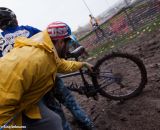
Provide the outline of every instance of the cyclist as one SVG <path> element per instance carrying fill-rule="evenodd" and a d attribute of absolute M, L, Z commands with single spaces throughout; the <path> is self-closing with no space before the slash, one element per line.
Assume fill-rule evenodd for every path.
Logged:
<path fill-rule="evenodd" d="M 56 73 L 67 73 L 79 70 L 80 68 L 85 67 L 91 70 L 92 65 L 85 62 L 67 61 L 58 57 L 58 55 L 63 55 L 67 53 L 68 43 L 70 40 L 71 31 L 68 25 L 62 22 L 54 22 L 47 26 L 46 30 L 37 34 L 30 38 L 20 37 L 16 38 L 14 48 L 8 53 L 0 59 L 0 63 L 1 73 L 0 90 L 0 125 L 2 126 L 8 123 L 15 123 L 14 125 L 18 126 L 22 125 L 17 121 L 20 121 L 22 116 L 23 124 L 27 126 L 29 130 L 36 130 L 34 129 L 43 130 L 45 129 L 50 130 L 54 129 L 57 130 L 62 130 L 61 122 L 57 115 L 46 107 L 41 99 L 52 87 L 55 82 Z M 11 120 L 12 117 L 16 117 L 15 118 Z"/>
<path fill-rule="evenodd" d="M 35 34 L 39 32 L 40 32 L 40 30 L 32 27 L 30 26 L 18 26 L 18 24 L 16 16 L 14 13 L 14 12 L 7 8 L 3 7 L 1 7 L 0 10 L 0 17 L 1 15 L 0 23 L 0 27 L 3 31 L 2 34 L 5 40 L 1 40 L 0 49 L 1 47 L 0 54 L 1 56 L 6 54 L 8 52 L 13 48 L 14 42 L 15 37 L 19 36 L 30 37 Z M 60 87 L 56 87 L 57 92 L 56 96 L 58 95 L 62 95 L 63 98 L 56 98 L 68 108 L 77 120 L 81 122 L 85 126 L 92 129 L 93 125 L 92 121 L 89 118 L 80 107 L 76 102 L 76 101 L 69 91 L 64 85 L 62 80 L 58 78 L 56 78 L 57 83 L 56 81 L 57 86 L 62 86 Z M 63 126 L 64 130 L 69 130 L 71 129 L 68 123 L 65 118 L 64 114 L 62 110 L 56 102 L 52 99 L 52 102 L 50 99 L 50 103 L 48 102 L 47 106 L 48 106 L 57 113 L 61 116 L 63 122 Z M 74 38 L 72 41 L 76 41 Z"/>
<path fill-rule="evenodd" d="M 76 101 L 75 97 L 71 94 L 70 90 L 65 86 L 62 80 L 62 79 L 57 76 L 56 79 L 56 87 L 54 91 L 50 92 L 45 96 L 45 100 L 47 107 L 59 114 L 61 116 L 64 130 L 71 130 L 71 128 L 65 117 L 65 115 L 61 106 L 62 103 L 72 114 L 78 123 L 80 123 L 81 127 L 87 129 L 87 130 L 91 130 L 95 129 L 94 124 L 88 116 Z M 72 47 L 73 50 L 80 46 L 81 46 L 78 42 L 74 34 L 70 35 L 71 39 L 69 43 L 69 49 L 71 49 Z M 63 56 L 63 58 L 66 58 L 68 56 Z M 56 98 L 56 99 L 54 98 L 54 101 L 52 97 L 57 97 Z M 57 101 L 58 98 L 58 103 Z"/>
<path fill-rule="evenodd" d="M 3 39 L 3 36 L 5 40 L 1 40 L 0 49 L 0 57 L 1 57 L 11 50 L 13 48 L 14 42 L 15 37 L 20 36 L 28 37 L 28 38 L 39 32 L 40 32 L 40 30 L 36 28 L 29 26 L 18 26 L 18 22 L 16 16 L 13 11 L 12 11 L 9 9 L 4 7 L 0 7 L 0 29 L 4 31 L 1 34 L 1 39 Z"/>

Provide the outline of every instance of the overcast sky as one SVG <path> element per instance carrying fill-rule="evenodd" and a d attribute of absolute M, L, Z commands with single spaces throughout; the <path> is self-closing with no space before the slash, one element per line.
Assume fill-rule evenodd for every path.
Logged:
<path fill-rule="evenodd" d="M 89 16 L 90 12 L 89 11 L 82 0 L 0 0 L 0 6 L 3 7 L 7 7 L 13 10 L 16 14 L 18 19 L 19 25 L 30 25 L 38 28 L 42 30 L 45 29 L 48 24 L 54 21 L 62 21 L 67 23 L 72 29 L 74 31 L 80 26 L 82 26 L 89 22 Z M 116 3 L 120 1 L 121 0 L 85 0 L 85 1 L 93 15 L 96 16 L 98 15 L 110 7 L 111 7 Z"/>

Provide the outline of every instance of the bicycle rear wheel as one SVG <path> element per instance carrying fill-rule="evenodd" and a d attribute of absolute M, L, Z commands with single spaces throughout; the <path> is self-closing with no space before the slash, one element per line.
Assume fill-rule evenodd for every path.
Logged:
<path fill-rule="evenodd" d="M 115 53 L 114 51 L 114 53 L 104 56 L 103 58 L 97 61 L 94 68 L 97 73 L 92 77 L 92 81 L 94 85 L 99 91 L 99 92 L 102 96 L 107 97 L 114 100 L 120 100 L 129 99 L 136 96 L 141 93 L 147 82 L 147 74 L 146 69 L 142 61 L 138 58 L 130 54 L 124 53 Z"/>

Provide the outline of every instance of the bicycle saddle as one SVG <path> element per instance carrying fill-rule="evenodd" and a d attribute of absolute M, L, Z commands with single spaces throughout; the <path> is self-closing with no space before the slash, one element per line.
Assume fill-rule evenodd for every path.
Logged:
<path fill-rule="evenodd" d="M 67 58 L 77 58 L 83 54 L 85 50 L 86 49 L 82 46 L 79 46 L 79 47 L 74 50 L 75 51 L 70 52 L 67 54 Z"/>

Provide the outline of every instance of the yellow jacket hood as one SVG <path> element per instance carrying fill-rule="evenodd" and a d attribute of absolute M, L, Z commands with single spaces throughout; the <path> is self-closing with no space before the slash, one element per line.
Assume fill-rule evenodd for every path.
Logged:
<path fill-rule="evenodd" d="M 15 40 L 14 48 L 15 47 L 30 46 L 39 47 L 37 48 L 42 48 L 51 53 L 54 52 L 55 54 L 55 48 L 46 30 L 44 31 L 39 33 L 35 35 L 30 38 L 22 37 L 17 37 Z"/>

